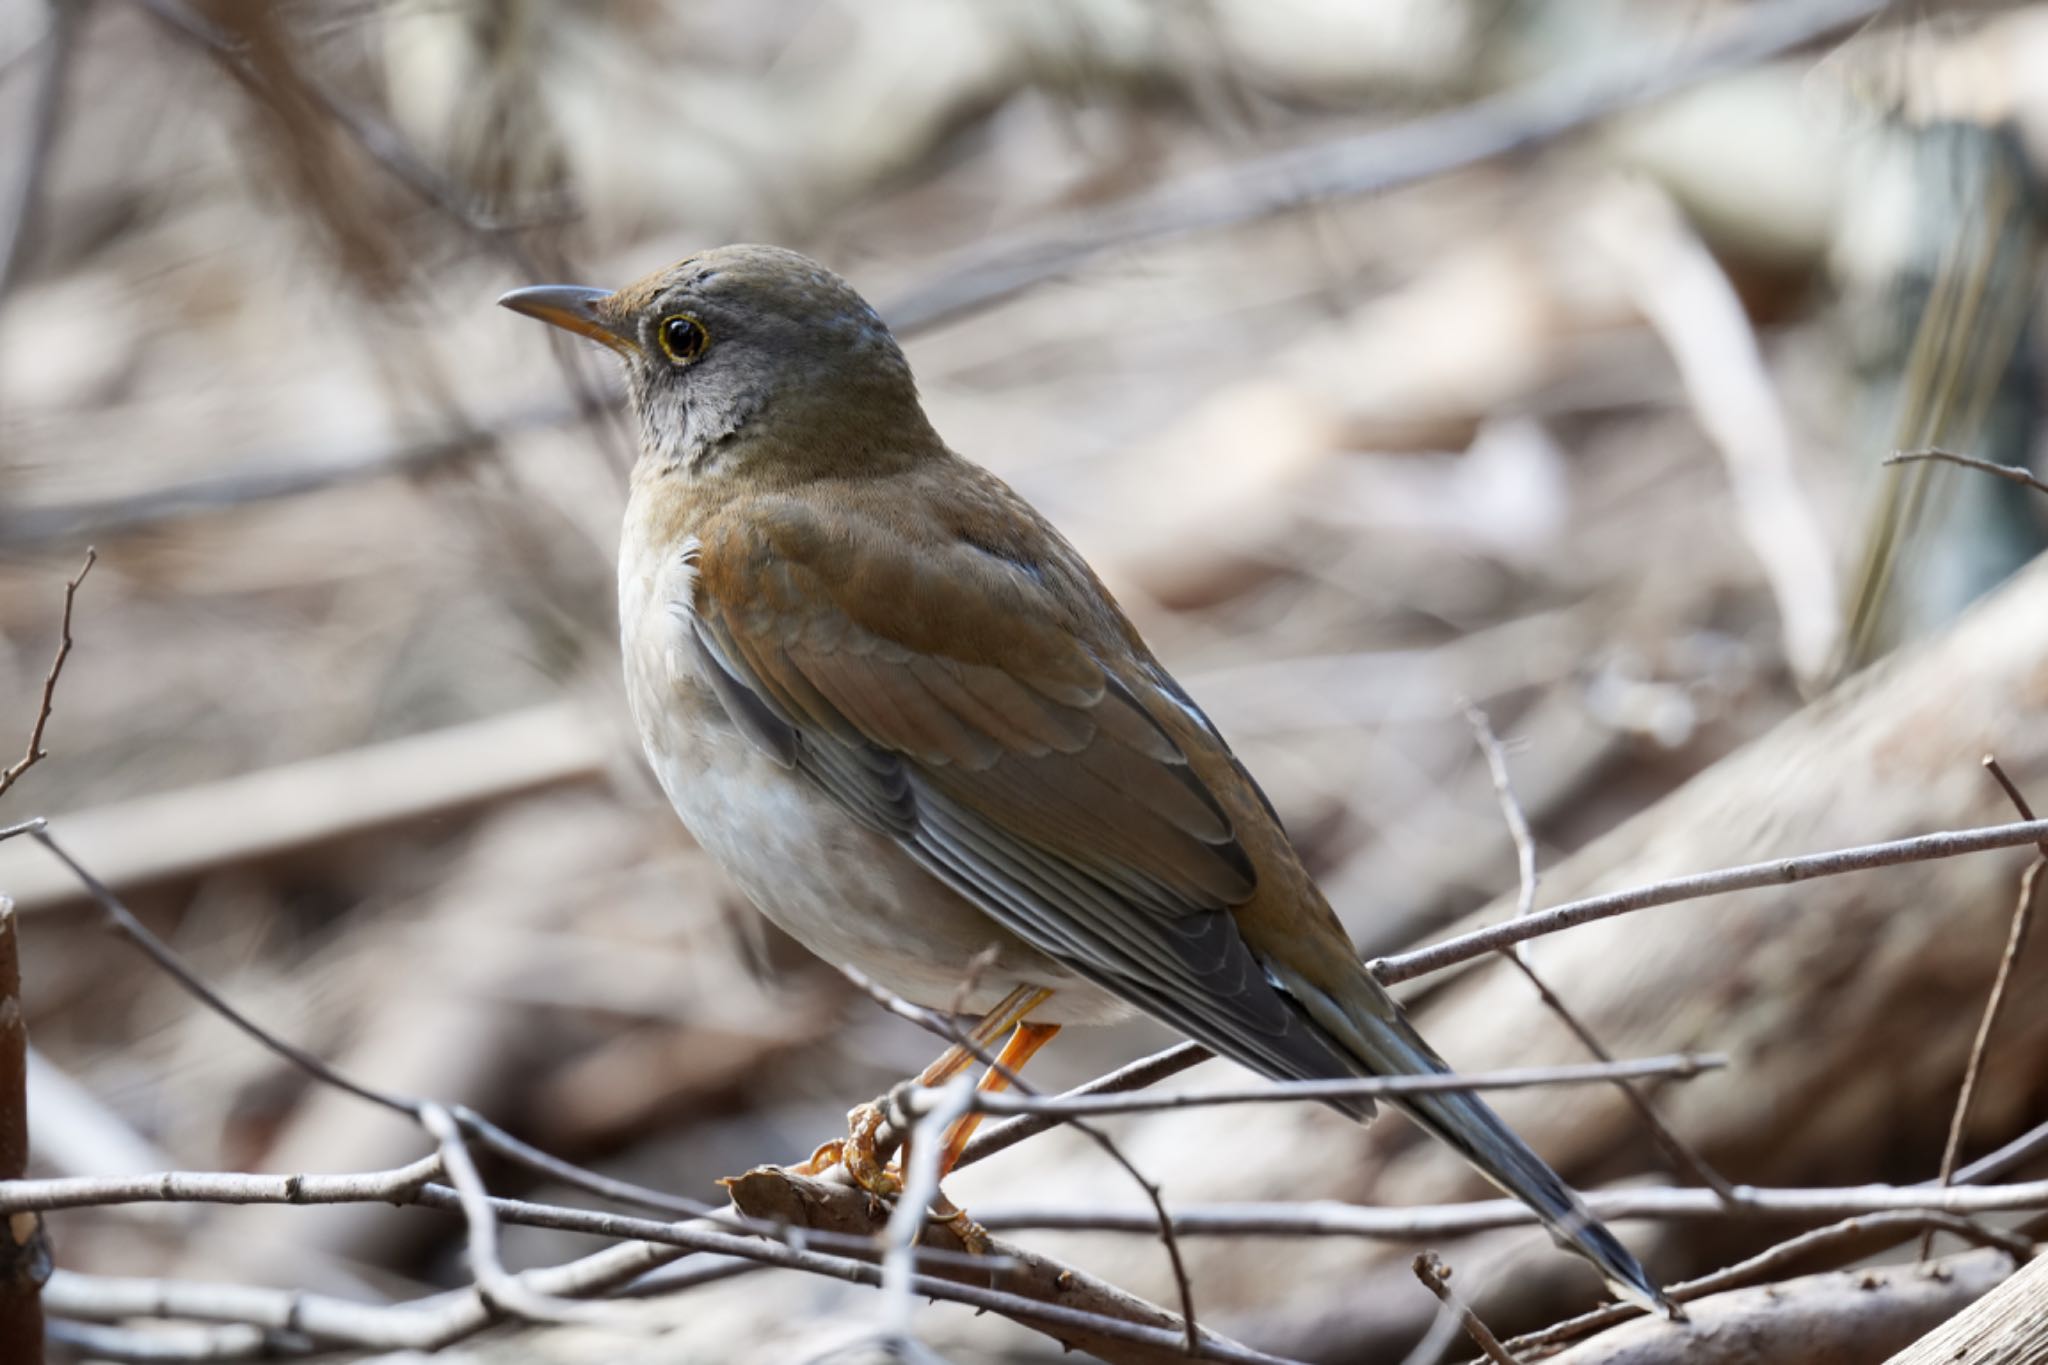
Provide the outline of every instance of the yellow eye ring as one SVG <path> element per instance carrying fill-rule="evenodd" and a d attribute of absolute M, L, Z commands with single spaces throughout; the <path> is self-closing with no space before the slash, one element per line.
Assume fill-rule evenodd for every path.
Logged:
<path fill-rule="evenodd" d="M 706 330 L 696 318 L 686 314 L 674 314 L 663 318 L 657 326 L 656 333 L 660 345 L 670 360 L 679 366 L 691 364 L 708 349 L 710 339 Z"/>

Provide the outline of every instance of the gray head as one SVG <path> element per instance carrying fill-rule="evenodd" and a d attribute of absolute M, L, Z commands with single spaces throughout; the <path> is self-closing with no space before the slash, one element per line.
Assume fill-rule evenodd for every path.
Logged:
<path fill-rule="evenodd" d="M 699 475 L 770 462 L 794 477 L 896 461 L 936 441 L 919 405 L 908 363 L 877 312 L 842 279 L 799 253 L 772 246 L 734 245 L 705 251 L 614 292 L 575 286 L 542 286 L 512 291 L 499 304 L 599 341 L 624 357 L 630 398 L 641 428 L 643 469 Z"/>

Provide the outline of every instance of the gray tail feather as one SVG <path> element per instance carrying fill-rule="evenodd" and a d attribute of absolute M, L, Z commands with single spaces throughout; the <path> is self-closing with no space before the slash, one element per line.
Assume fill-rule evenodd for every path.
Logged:
<path fill-rule="evenodd" d="M 1417 1093 L 1389 1100 L 1431 1134 L 1454 1149 L 1501 1190 L 1531 1207 L 1559 1245 L 1589 1260 L 1619 1297 L 1673 1318 L 1681 1312 L 1621 1242 L 1591 1214 L 1575 1192 L 1474 1092 Z M 1373 1060 L 1399 1063 L 1386 1071 L 1416 1074 L 1445 1073 L 1450 1069 L 1402 1019 L 1390 1030 L 1376 1030 L 1375 1043 L 1393 1044 L 1400 1057 Z"/>

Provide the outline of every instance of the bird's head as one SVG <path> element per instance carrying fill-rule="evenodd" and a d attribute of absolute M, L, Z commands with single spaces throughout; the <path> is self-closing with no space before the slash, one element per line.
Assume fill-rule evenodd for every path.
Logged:
<path fill-rule="evenodd" d="M 502 306 L 598 341 L 620 354 L 625 364 L 629 395 L 640 425 L 643 469 L 696 476 L 747 467 L 750 473 L 793 477 L 852 472 L 875 462 L 893 463 L 936 441 L 920 407 L 908 363 L 878 313 L 841 278 L 798 253 L 772 246 L 734 245 L 702 252 L 617 291 L 554 284 L 515 290 L 498 299 Z"/>

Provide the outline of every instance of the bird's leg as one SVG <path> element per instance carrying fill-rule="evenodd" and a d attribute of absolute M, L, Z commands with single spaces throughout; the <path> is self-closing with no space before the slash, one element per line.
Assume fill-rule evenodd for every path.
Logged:
<path fill-rule="evenodd" d="M 843 1165 L 857 1184 L 878 1196 L 891 1197 L 900 1189 L 900 1179 L 888 1170 L 875 1152 L 878 1132 L 886 1119 L 880 1101 L 860 1104 L 848 1113 L 848 1136 L 821 1144 L 806 1161 L 791 1169 L 798 1174 L 818 1176 L 835 1165 Z M 951 1047 L 917 1076 L 915 1084 L 930 1088 L 946 1083 L 1007 1033 L 1021 1027 L 1024 1016 L 1044 1002 L 1053 992 L 1042 988 L 1020 985 L 1005 996 L 968 1031 L 965 1042 Z"/>
<path fill-rule="evenodd" d="M 977 1089 L 991 1094 L 1003 1091 L 1036 1053 L 1060 1031 L 1061 1025 L 1031 1023 L 1020 1020 L 1000 1053 L 978 1084 Z M 942 1193 L 933 1203 L 933 1216 L 949 1224 L 965 1249 L 978 1253 L 985 1246 L 987 1238 L 985 1231 Z M 984 1115 L 975 1111 L 962 1116 L 949 1127 L 939 1159 L 939 1175 L 942 1180 L 955 1167 Z"/>
<path fill-rule="evenodd" d="M 1031 1058 L 1060 1031 L 1061 1025 L 1025 1022 L 1020 1019 L 991 1068 L 981 1078 L 976 1089 L 989 1093 L 998 1093 L 1008 1088 L 1012 1077 L 1021 1071 Z M 962 1116 L 951 1125 L 946 1135 L 940 1157 L 939 1173 L 941 1180 L 953 1169 L 985 1115 L 977 1111 Z"/>

